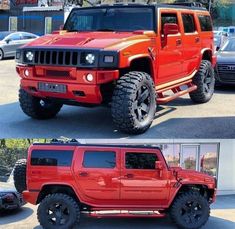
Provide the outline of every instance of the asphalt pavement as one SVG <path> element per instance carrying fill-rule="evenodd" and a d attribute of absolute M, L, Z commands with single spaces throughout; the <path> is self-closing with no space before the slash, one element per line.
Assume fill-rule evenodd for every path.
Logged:
<path fill-rule="evenodd" d="M 64 106 L 56 118 L 49 120 L 34 120 L 25 115 L 21 110 L 18 101 L 19 78 L 15 71 L 15 62 L 11 59 L 0 61 L 0 77 L 1 81 L 0 86 L 0 138 L 57 138 L 61 137 L 76 138 L 156 138 L 160 139 L 182 138 L 235 138 L 235 86 L 225 86 L 217 88 L 211 101 L 205 104 L 193 104 L 188 95 L 186 95 L 163 106 L 159 106 L 156 115 L 155 119 L 151 127 L 146 133 L 136 136 L 120 133 L 115 127 L 112 122 L 110 109 L 104 107 L 88 108 L 80 107 Z"/>
<path fill-rule="evenodd" d="M 78 226 L 73 229 L 139 229 L 176 229 L 175 225 L 171 222 L 169 218 L 149 219 L 147 218 L 143 219 L 137 218 L 133 219 L 123 218 L 108 219 L 102 218 L 104 219 L 91 218 L 83 216 Z M 211 216 L 206 224 L 203 229 L 235 229 L 235 194 L 230 196 L 218 196 L 216 203 L 212 204 Z M 36 214 L 37 206 L 27 204 L 20 210 L 11 213 L 5 214 L 0 215 L 0 229 L 42 229 L 38 223 Z"/>

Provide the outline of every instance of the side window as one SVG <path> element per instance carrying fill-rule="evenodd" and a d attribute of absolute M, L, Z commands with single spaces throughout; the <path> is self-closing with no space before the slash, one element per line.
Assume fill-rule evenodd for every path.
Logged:
<path fill-rule="evenodd" d="M 194 20 L 194 16 L 191 14 L 182 14 L 182 18 L 184 27 L 184 32 L 187 33 L 192 33 L 196 31 L 195 21 Z"/>
<path fill-rule="evenodd" d="M 86 151 L 84 154 L 83 163 L 83 167 L 86 168 L 115 168 L 116 166 L 116 153 L 114 152 L 103 151 L 105 152 L 99 151 L 96 152 L 92 151 Z"/>
<path fill-rule="evenodd" d="M 155 163 L 158 159 L 157 160 L 157 155 L 153 153 L 137 153 L 128 152 L 125 156 L 125 165 L 127 169 L 155 169 Z"/>
<path fill-rule="evenodd" d="M 164 24 L 169 23 L 179 24 L 178 23 L 177 14 L 175 13 L 162 13 L 161 16 L 161 27 L 162 25 L 161 30 L 163 31 Z"/>
<path fill-rule="evenodd" d="M 13 34 L 8 37 L 10 40 L 20 40 L 21 39 L 20 34 Z"/>
<path fill-rule="evenodd" d="M 202 31 L 212 31 L 212 24 L 210 16 L 203 15 L 199 15 L 198 17 L 199 19 L 201 30 Z"/>
<path fill-rule="evenodd" d="M 71 150 L 33 150 L 31 154 L 31 165 L 38 166 L 70 166 L 72 162 L 73 155 L 73 151 Z"/>
<path fill-rule="evenodd" d="M 22 39 L 25 39 L 23 40 L 28 39 L 32 39 L 37 38 L 35 36 L 30 34 L 24 33 L 22 35 Z"/>

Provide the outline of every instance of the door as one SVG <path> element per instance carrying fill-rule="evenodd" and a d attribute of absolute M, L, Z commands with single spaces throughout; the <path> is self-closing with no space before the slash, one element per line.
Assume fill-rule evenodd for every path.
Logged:
<path fill-rule="evenodd" d="M 181 158 L 180 163 L 182 168 L 187 169 L 197 170 L 197 172 L 199 168 L 198 168 L 199 150 L 199 145 L 182 145 L 181 154 Z"/>
<path fill-rule="evenodd" d="M 162 173 L 162 175 L 155 167 L 155 163 L 159 158 L 159 150 L 157 149 L 151 151 L 148 149 L 139 150 L 133 149 L 121 149 L 122 153 L 122 157 L 121 161 L 122 165 L 121 180 L 121 200 L 127 203 L 143 205 L 149 204 L 150 205 L 156 205 L 165 204 L 169 193 L 168 180 L 167 182 L 166 174 Z"/>
<path fill-rule="evenodd" d="M 79 147 L 77 154 L 78 158 L 76 159 L 75 172 L 76 181 L 84 199 L 89 202 L 95 200 L 95 202 L 102 201 L 103 205 L 107 200 L 115 200 L 119 199 L 120 195 L 120 157 L 118 148 L 103 148 L 99 147 L 83 148 Z"/>
<path fill-rule="evenodd" d="M 8 36 L 4 39 L 5 43 L 6 43 L 4 47 L 4 51 L 6 54 L 6 56 L 14 56 L 17 48 L 18 48 L 22 45 L 20 33 L 14 33 Z"/>
<path fill-rule="evenodd" d="M 190 12 L 189 14 L 187 11 L 181 13 L 181 18 L 183 26 L 183 33 L 184 35 L 182 36 L 183 52 L 184 61 L 183 64 L 183 71 L 186 76 L 192 74 L 198 68 L 200 63 L 199 61 L 201 53 L 201 42 L 199 32 L 198 34 L 199 28 L 198 30 L 199 25 L 196 25 L 195 14 Z"/>
<path fill-rule="evenodd" d="M 164 24 L 169 23 L 179 24 L 179 16 L 177 12 L 177 11 L 172 10 L 166 12 L 163 10 L 160 14 L 159 22 L 160 25 L 158 30 L 158 34 L 160 34 L 159 45 L 159 53 L 157 62 L 158 66 L 158 81 L 160 84 L 173 81 L 173 80 L 177 80 L 178 78 L 182 77 L 183 73 L 182 61 L 183 61 L 181 32 L 177 34 L 173 35 L 169 35 L 164 39 L 168 39 L 164 45 L 163 39 L 164 41 L 163 28 Z"/>

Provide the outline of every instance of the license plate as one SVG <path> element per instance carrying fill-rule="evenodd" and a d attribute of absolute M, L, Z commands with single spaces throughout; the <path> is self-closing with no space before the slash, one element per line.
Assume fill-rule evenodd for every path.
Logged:
<path fill-rule="evenodd" d="M 58 84 L 50 83 L 39 82 L 38 85 L 38 90 L 41 91 L 47 92 L 62 93 L 66 93 L 67 89 L 66 85 L 62 84 Z"/>

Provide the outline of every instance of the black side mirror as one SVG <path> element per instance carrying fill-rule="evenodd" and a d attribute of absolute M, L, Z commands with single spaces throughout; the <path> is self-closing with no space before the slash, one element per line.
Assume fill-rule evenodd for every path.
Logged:
<path fill-rule="evenodd" d="M 11 39 L 6 39 L 5 41 L 8 45 L 10 43 Z"/>

